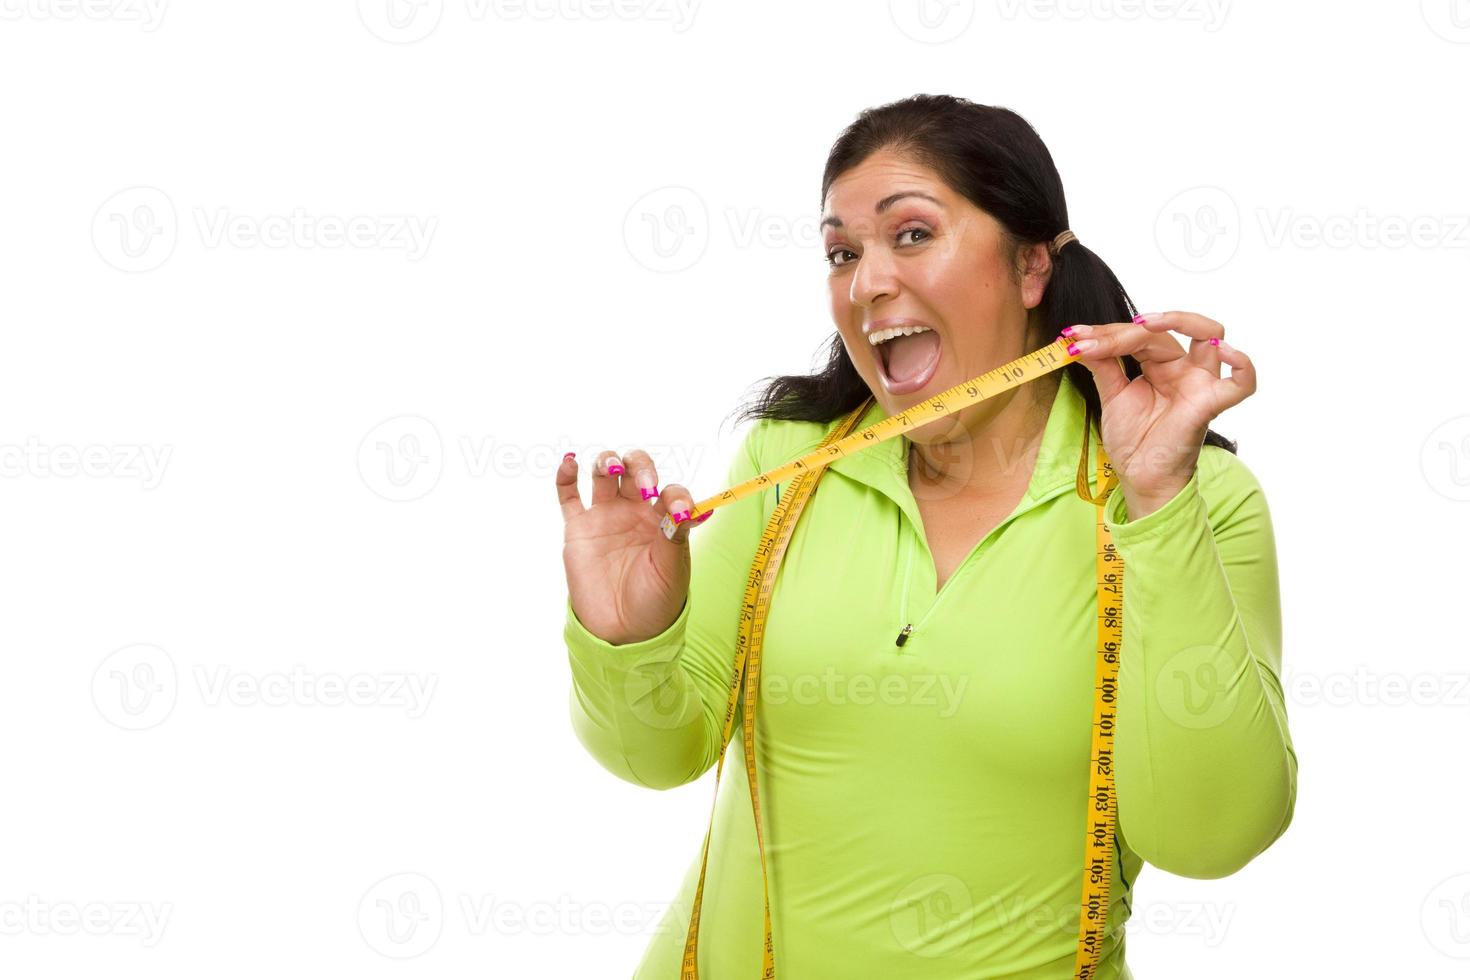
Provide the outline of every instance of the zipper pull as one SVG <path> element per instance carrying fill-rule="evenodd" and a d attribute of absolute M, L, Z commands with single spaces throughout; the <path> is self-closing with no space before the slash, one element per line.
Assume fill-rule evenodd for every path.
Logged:
<path fill-rule="evenodd" d="M 902 647 L 913 630 L 912 623 L 905 625 L 899 634 L 896 640 L 896 646 Z"/>

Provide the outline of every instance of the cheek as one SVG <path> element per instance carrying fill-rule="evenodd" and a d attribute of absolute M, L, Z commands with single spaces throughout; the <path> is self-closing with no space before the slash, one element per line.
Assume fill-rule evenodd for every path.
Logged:
<path fill-rule="evenodd" d="M 849 346 L 850 351 L 859 350 L 859 342 L 865 346 L 867 340 L 861 336 L 861 327 L 854 325 L 862 320 L 862 316 L 855 309 L 850 299 L 847 285 L 832 282 L 828 284 L 829 306 L 832 323 L 838 326 L 838 331 Z"/>
<path fill-rule="evenodd" d="M 860 373 L 866 374 L 871 366 L 870 345 L 859 329 L 843 327 L 839 332 L 851 360 Z"/>
<path fill-rule="evenodd" d="M 960 322 L 976 325 L 994 324 L 1012 300 L 1011 295 L 1014 289 L 1002 273 L 988 266 L 978 269 L 972 262 L 968 267 L 951 269 L 946 277 L 933 283 L 932 292 L 936 302 Z"/>
<path fill-rule="evenodd" d="M 827 287 L 829 309 L 835 323 L 846 323 L 851 316 L 852 310 L 852 305 L 846 281 L 840 278 L 828 280 Z"/>
<path fill-rule="evenodd" d="M 998 302 L 1001 295 L 1001 284 L 992 263 L 977 259 L 974 249 L 961 248 L 947 252 L 937 249 L 929 255 L 924 263 L 915 263 L 905 276 L 912 288 L 919 290 L 936 305 L 952 310 L 973 310 L 977 303 L 990 305 Z"/>

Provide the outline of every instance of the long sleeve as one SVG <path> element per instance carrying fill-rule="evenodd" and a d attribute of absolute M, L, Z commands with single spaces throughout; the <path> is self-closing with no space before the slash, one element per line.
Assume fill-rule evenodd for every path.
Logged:
<path fill-rule="evenodd" d="M 733 668 L 741 605 L 746 580 L 766 517 L 774 505 L 774 487 L 721 508 L 690 535 L 691 575 L 689 595 L 677 619 L 661 634 L 638 643 L 611 645 L 582 626 L 567 599 L 564 634 L 571 670 L 570 714 L 579 741 L 602 766 L 626 781 L 651 788 L 668 789 L 694 781 L 716 763 Z M 725 487 L 736 485 L 760 474 L 760 448 L 770 423 L 761 419 L 748 432 L 728 468 Z"/>
<path fill-rule="evenodd" d="M 1274 534 L 1264 494 L 1254 475 L 1234 454 L 1206 445 L 1191 481 L 1163 507 L 1129 523 L 1121 491 L 1112 494 L 1103 516 L 1124 564 L 1123 647 L 1119 681 L 1116 774 L 1120 834 L 1136 854 L 1165 871 L 1194 878 L 1215 878 L 1233 874 L 1280 837 L 1290 822 L 1295 804 L 1297 762 L 1290 736 L 1281 684 L 1282 622 Z"/>

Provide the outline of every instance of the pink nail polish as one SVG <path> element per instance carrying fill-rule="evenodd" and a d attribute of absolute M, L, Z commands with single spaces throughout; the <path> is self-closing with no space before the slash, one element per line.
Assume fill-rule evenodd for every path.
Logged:
<path fill-rule="evenodd" d="M 1075 355 L 1079 353 L 1078 345 L 1075 343 L 1068 345 L 1067 352 L 1072 355 Z"/>
<path fill-rule="evenodd" d="M 676 525 L 690 518 L 690 511 L 686 510 L 675 512 L 670 515 Z"/>
<path fill-rule="evenodd" d="M 1148 321 L 1142 316 L 1134 316 L 1131 321 L 1137 324 L 1144 324 Z"/>
<path fill-rule="evenodd" d="M 702 523 L 710 517 L 713 511 L 707 511 L 698 518 L 693 522 L 697 525 Z"/>
<path fill-rule="evenodd" d="M 1220 342 L 1219 338 L 1213 337 L 1209 339 L 1209 343 L 1214 346 L 1219 346 Z"/>
<path fill-rule="evenodd" d="M 1068 338 L 1073 337 L 1073 327 L 1069 326 L 1062 329 L 1060 333 L 1060 337 Z"/>
<path fill-rule="evenodd" d="M 575 452 L 569 452 L 564 455 L 564 459 L 575 459 Z"/>
<path fill-rule="evenodd" d="M 656 486 L 649 488 L 640 488 L 640 494 L 643 500 L 647 500 L 652 499 L 658 496 L 658 491 Z"/>
<path fill-rule="evenodd" d="M 625 469 L 620 463 L 611 463 L 608 467 L 608 474 L 614 476 L 622 475 L 625 471 Z"/>

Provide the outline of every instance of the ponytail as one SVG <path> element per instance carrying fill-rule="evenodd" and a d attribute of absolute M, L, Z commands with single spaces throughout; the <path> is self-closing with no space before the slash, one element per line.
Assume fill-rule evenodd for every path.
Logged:
<path fill-rule="evenodd" d="M 1139 311 L 1116 276 L 1103 260 L 1079 240 L 1073 240 L 1058 250 L 1052 258 L 1052 273 L 1039 308 L 1040 319 L 1047 337 L 1054 337 L 1069 325 L 1114 323 L 1131 321 Z M 1085 436 L 1095 432 L 1100 439 L 1101 402 L 1091 371 L 1083 364 L 1075 361 L 1062 368 L 1083 395 L 1086 406 Z M 1234 454 L 1237 450 L 1237 443 L 1208 428 L 1202 444 L 1216 446 Z M 1126 378 L 1131 380 L 1142 375 L 1141 364 L 1131 356 L 1120 356 Z"/>

